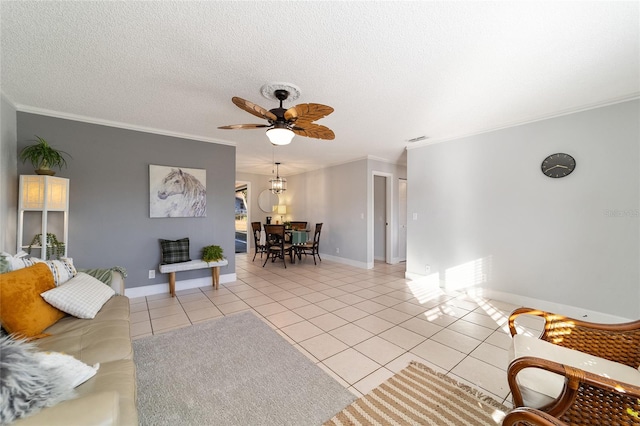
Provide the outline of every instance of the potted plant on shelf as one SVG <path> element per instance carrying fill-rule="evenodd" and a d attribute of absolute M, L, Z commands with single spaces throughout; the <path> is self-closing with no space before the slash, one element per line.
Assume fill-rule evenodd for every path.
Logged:
<path fill-rule="evenodd" d="M 221 246 L 215 245 L 205 246 L 202 250 L 202 255 L 201 257 L 203 261 L 208 262 L 213 262 L 225 259 L 223 258 L 223 250 Z"/>
<path fill-rule="evenodd" d="M 35 144 L 27 146 L 21 151 L 19 156 L 23 163 L 29 161 L 35 169 L 35 173 L 41 175 L 48 175 L 53 176 L 56 172 L 50 169 L 52 167 L 56 167 L 60 169 L 64 166 L 66 167 L 67 165 L 64 155 L 71 157 L 68 153 L 54 148 L 44 139 L 36 135 Z"/>
<path fill-rule="evenodd" d="M 40 253 L 46 253 L 45 259 L 51 259 L 53 255 L 56 259 L 60 259 L 65 253 L 65 243 L 58 240 L 55 234 L 51 233 L 47 233 L 47 247 Z M 42 247 L 42 234 L 36 234 L 30 243 L 27 248 L 27 253 L 31 254 L 32 247 Z"/>

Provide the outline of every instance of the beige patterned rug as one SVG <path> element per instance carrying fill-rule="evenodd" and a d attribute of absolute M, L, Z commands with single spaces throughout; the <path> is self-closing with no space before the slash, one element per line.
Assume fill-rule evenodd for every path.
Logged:
<path fill-rule="evenodd" d="M 409 366 L 383 383 L 379 386 L 347 407 L 327 422 L 324 426 L 357 425 L 464 425 L 481 425 L 494 426 L 500 424 L 508 408 L 475 390 L 431 369 L 413 360 Z"/>

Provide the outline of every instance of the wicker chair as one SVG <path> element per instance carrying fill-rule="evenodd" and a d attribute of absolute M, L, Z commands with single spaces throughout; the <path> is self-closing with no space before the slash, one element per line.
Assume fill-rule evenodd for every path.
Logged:
<path fill-rule="evenodd" d="M 519 407 L 526 405 L 517 376 L 520 371 L 530 368 L 544 370 L 564 376 L 564 387 L 555 400 L 540 407 L 535 407 L 571 425 L 601 425 L 640 424 L 640 419 L 635 413 L 640 412 L 640 386 L 609 378 L 595 373 L 547 359 L 529 356 L 515 358 L 508 367 L 508 381 L 513 397 L 514 406 Z M 517 336 L 516 319 L 521 315 L 533 315 L 545 319 L 544 329 L 539 339 L 555 345 L 581 352 L 580 356 L 590 358 L 590 363 L 596 366 L 601 366 L 609 360 L 632 374 L 625 375 L 625 380 L 637 381 L 636 373 L 640 363 L 640 321 L 618 324 L 597 324 L 561 316 L 528 308 L 518 308 L 509 317 L 509 328 L 512 336 Z"/>
<path fill-rule="evenodd" d="M 262 259 L 262 254 L 267 252 L 266 248 L 266 244 L 260 244 L 261 222 L 253 222 L 251 223 L 254 240 L 254 245 L 255 251 L 253 259 L 254 262 L 258 253 L 260 253 Z"/>
<path fill-rule="evenodd" d="M 285 229 L 284 225 L 264 225 L 266 236 L 266 249 L 267 257 L 263 265 L 264 268 L 270 257 L 274 263 L 276 259 L 281 258 L 286 269 L 286 264 L 285 255 L 288 254 L 292 257 L 291 244 L 285 243 Z"/>
<path fill-rule="evenodd" d="M 533 408 L 527 407 L 520 407 L 522 408 L 517 408 L 508 413 L 503 420 L 502 426 L 567 426 L 567 424 L 548 414 Z"/>

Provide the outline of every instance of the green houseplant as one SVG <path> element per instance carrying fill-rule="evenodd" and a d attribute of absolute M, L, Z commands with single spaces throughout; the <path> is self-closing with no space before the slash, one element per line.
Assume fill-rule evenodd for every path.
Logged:
<path fill-rule="evenodd" d="M 47 246 L 45 249 L 46 255 L 46 259 L 50 259 L 54 256 L 56 260 L 65 255 L 65 243 L 58 240 L 55 234 L 51 233 L 47 233 Z M 30 254 L 33 246 L 38 246 L 42 247 L 42 234 L 36 234 L 30 243 L 27 249 L 27 253 Z"/>
<path fill-rule="evenodd" d="M 205 246 L 202 250 L 202 254 L 201 259 L 206 262 L 211 262 L 218 261 L 223 259 L 223 250 L 221 246 L 215 245 Z"/>
<path fill-rule="evenodd" d="M 44 139 L 36 135 L 35 144 L 27 146 L 21 151 L 19 156 L 23 163 L 29 161 L 35 169 L 36 174 L 49 175 L 53 175 L 56 173 L 50 167 L 56 167 L 60 169 L 64 166 L 66 167 L 67 165 L 64 155 L 71 157 L 68 153 L 54 148 Z"/>

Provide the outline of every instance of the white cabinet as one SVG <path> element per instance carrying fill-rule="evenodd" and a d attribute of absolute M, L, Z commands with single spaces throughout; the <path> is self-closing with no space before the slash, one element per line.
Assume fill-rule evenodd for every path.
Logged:
<path fill-rule="evenodd" d="M 40 253 L 32 251 L 32 255 L 45 259 L 48 257 L 45 249 L 41 248 L 51 244 L 47 239 L 47 233 L 54 233 L 59 241 L 65 244 L 64 256 L 67 256 L 68 244 L 68 231 L 69 179 L 42 175 L 20 175 L 20 181 L 18 210 L 18 224 L 17 251 L 25 250 L 35 235 L 41 234 L 42 246 L 33 246 L 32 249 L 39 249 Z"/>

